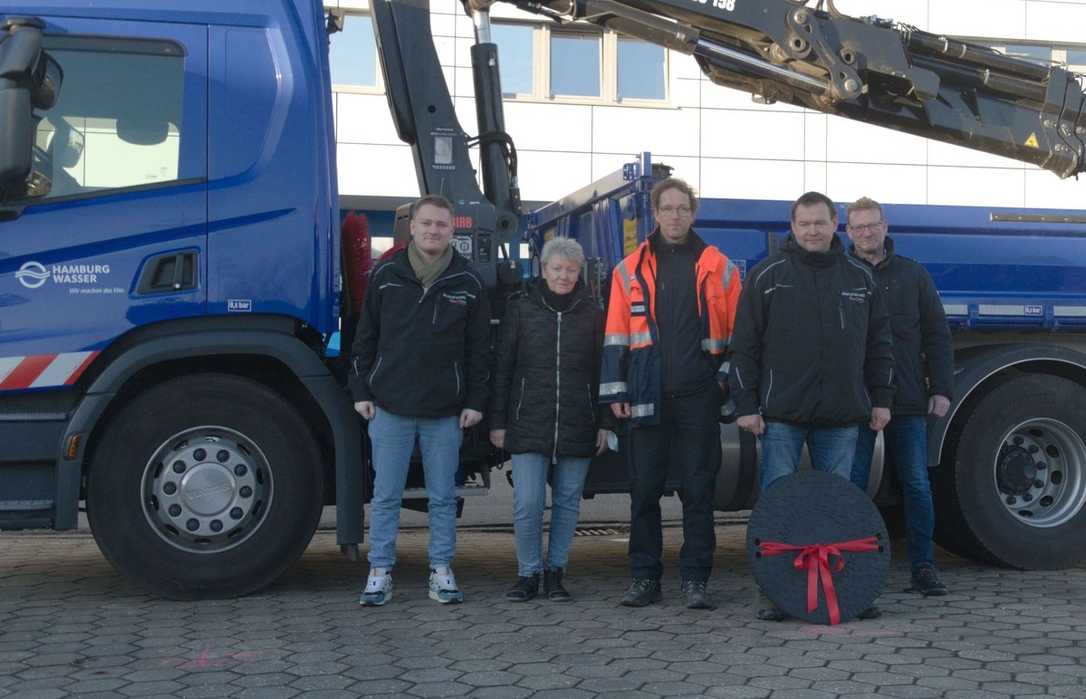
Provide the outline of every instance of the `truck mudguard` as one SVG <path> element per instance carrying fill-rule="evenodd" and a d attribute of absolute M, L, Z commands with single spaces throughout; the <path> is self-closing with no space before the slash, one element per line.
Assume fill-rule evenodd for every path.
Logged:
<path fill-rule="evenodd" d="M 293 334 L 295 321 L 286 318 L 253 316 L 242 319 L 236 317 L 181 320 L 134 331 L 103 353 L 98 362 L 104 362 L 75 411 L 57 447 L 57 474 L 56 529 L 74 528 L 87 440 L 82 438 L 75 454 L 69 460 L 65 454 L 69 436 L 90 435 L 108 406 L 127 381 L 143 369 L 172 360 L 229 355 L 254 355 L 271 358 L 283 364 L 297 377 L 321 409 L 333 436 L 338 504 L 344 507 L 340 528 L 341 543 L 356 543 L 361 540 L 361 429 L 348 395 L 313 350 Z M 356 516 L 348 516 L 353 508 Z"/>
<path fill-rule="evenodd" d="M 1086 354 L 1060 346 L 1035 344 L 1003 344 L 973 347 L 956 350 L 955 391 L 956 397 L 946 415 L 942 418 L 929 421 L 928 438 L 928 467 L 938 466 L 943 457 L 950 425 L 953 424 L 961 409 L 970 399 L 979 387 L 999 373 L 1016 366 L 1039 362 L 1061 364 L 1083 373 L 1079 382 L 1086 383 Z"/>

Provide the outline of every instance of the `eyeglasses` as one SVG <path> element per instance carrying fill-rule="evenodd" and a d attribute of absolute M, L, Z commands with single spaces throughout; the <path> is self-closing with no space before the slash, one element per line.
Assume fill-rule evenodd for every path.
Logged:
<path fill-rule="evenodd" d="M 856 225 L 849 224 L 848 228 L 853 231 L 860 232 L 874 232 L 880 229 L 884 223 L 884 221 L 880 221 L 872 223 Z"/>
<path fill-rule="evenodd" d="M 667 216 L 677 215 L 683 217 L 689 216 L 692 212 L 691 208 L 687 206 L 672 207 L 670 206 L 665 206 L 657 209 L 658 215 Z"/>

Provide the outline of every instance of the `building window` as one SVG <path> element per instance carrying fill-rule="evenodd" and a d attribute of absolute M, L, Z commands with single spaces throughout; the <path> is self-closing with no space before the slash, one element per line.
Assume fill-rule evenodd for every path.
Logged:
<path fill-rule="evenodd" d="M 1002 50 L 1006 55 L 1044 65 L 1050 65 L 1053 60 L 1053 50 L 1051 46 L 1029 45 L 1006 45 L 998 48 Z"/>
<path fill-rule="evenodd" d="M 550 95 L 556 96 L 601 97 L 601 51 L 602 35 L 596 34 L 552 33 L 550 43 Z"/>
<path fill-rule="evenodd" d="M 617 38 L 617 100 L 663 100 L 666 96 L 666 51 L 663 47 L 635 39 L 621 36 Z"/>
<path fill-rule="evenodd" d="M 530 95 L 534 94 L 534 58 L 533 43 L 535 29 L 530 25 L 504 24 L 494 23 L 492 27 L 492 40 L 498 46 L 499 56 L 500 78 L 503 95 L 509 96 Z"/>
<path fill-rule="evenodd" d="M 46 47 L 64 71 L 64 83 L 57 103 L 43 114 L 37 126 L 35 144 L 42 154 L 52 183 L 49 199 L 174 181 L 180 178 L 184 60 L 181 47 L 169 42 L 143 42 L 71 37 L 46 37 Z"/>
<path fill-rule="evenodd" d="M 343 30 L 330 35 L 330 67 L 332 84 L 338 86 L 374 89 L 378 87 L 378 62 L 376 44 L 372 22 L 368 15 L 356 14 L 348 14 L 344 16 Z"/>
<path fill-rule="evenodd" d="M 1086 49 L 1074 48 L 1075 49 L 1070 48 L 1066 50 L 1066 63 L 1073 66 L 1081 67 L 1086 66 Z"/>
<path fill-rule="evenodd" d="M 610 31 L 601 31 L 591 27 L 552 29 L 550 24 L 497 22 L 492 25 L 492 40 L 498 45 L 503 97 L 524 100 L 604 104 L 636 101 L 641 105 L 666 102 L 668 94 L 668 51 L 664 48 Z"/>

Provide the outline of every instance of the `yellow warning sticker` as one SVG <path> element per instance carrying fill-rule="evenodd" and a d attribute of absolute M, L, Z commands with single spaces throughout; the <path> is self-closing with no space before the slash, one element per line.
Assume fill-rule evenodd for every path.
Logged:
<path fill-rule="evenodd" d="M 1031 133 L 1024 143 L 1025 146 L 1033 148 L 1039 148 L 1038 140 L 1035 133 Z"/>
<path fill-rule="evenodd" d="M 636 249 L 638 244 L 637 237 L 637 219 L 623 219 L 623 247 L 624 255 L 632 254 Z"/>

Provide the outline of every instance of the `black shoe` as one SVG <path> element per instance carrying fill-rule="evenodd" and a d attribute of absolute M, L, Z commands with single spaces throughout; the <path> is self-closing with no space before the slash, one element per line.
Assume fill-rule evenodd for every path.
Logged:
<path fill-rule="evenodd" d="M 933 565 L 921 565 L 913 572 L 911 580 L 911 590 L 922 593 L 925 596 L 943 596 L 949 594 L 946 586 L 940 581 Z"/>
<path fill-rule="evenodd" d="M 539 588 L 539 574 L 526 577 L 518 577 L 517 581 L 514 585 L 506 594 L 506 598 L 512 601 L 519 602 L 523 602 L 531 600 L 537 595 Z"/>
<path fill-rule="evenodd" d="M 543 576 L 543 586 L 544 594 L 549 600 L 559 602 L 566 602 L 571 601 L 571 594 L 563 587 L 562 580 L 564 571 L 560 568 L 545 570 Z"/>
<path fill-rule="evenodd" d="M 662 592 L 659 580 L 647 578 L 634 578 L 620 602 L 621 606 L 636 607 L 642 607 L 662 601 Z"/>
<path fill-rule="evenodd" d="M 765 621 L 780 622 L 788 618 L 787 614 L 775 606 L 759 609 L 756 614 L 757 620 Z"/>
<path fill-rule="evenodd" d="M 882 614 L 881 610 L 876 606 L 872 606 L 865 609 L 858 614 L 856 618 L 863 620 L 868 620 L 880 618 Z"/>
<path fill-rule="evenodd" d="M 681 590 L 686 596 L 686 607 L 689 609 L 702 609 L 709 610 L 716 609 L 716 607 L 707 591 L 705 581 L 689 580 L 684 580 L 681 584 Z"/>

